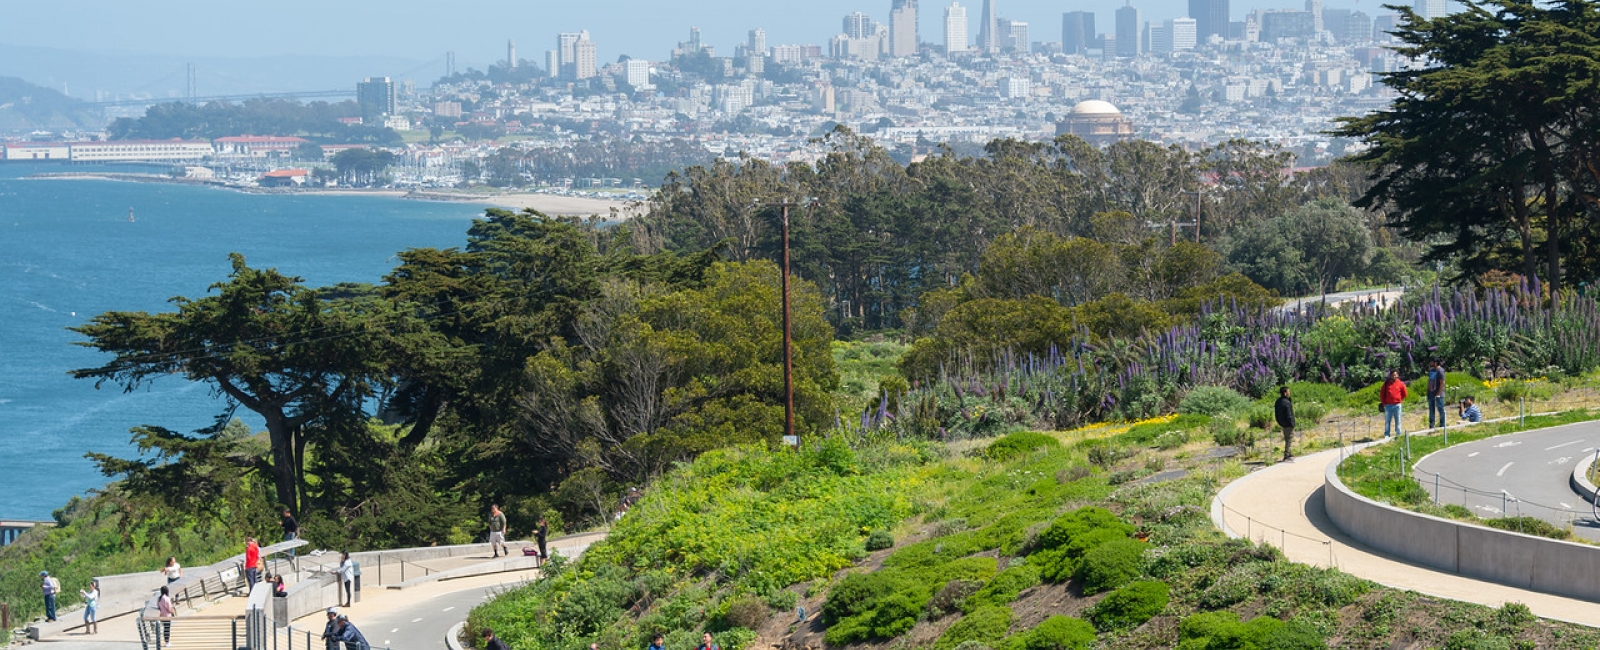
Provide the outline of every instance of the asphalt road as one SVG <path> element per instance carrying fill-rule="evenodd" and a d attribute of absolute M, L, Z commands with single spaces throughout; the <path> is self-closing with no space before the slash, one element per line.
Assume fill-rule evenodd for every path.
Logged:
<path fill-rule="evenodd" d="M 1590 504 L 1570 487 L 1570 474 L 1579 461 L 1593 456 L 1600 443 L 1600 423 L 1588 422 L 1503 436 L 1456 445 L 1427 456 L 1415 465 L 1414 475 L 1431 496 L 1435 491 L 1435 473 L 1439 475 L 1438 503 L 1463 505 L 1481 517 L 1532 516 L 1562 526 L 1571 524 L 1575 533 L 1589 539 L 1600 540 L 1600 525 Z"/>
<path fill-rule="evenodd" d="M 368 616 L 358 621 L 352 615 L 352 621 L 374 647 L 388 647 L 392 650 L 438 650 L 443 647 L 446 633 L 455 624 L 465 620 L 471 609 L 485 601 L 502 588 L 497 586 L 473 588 L 434 596 L 425 601 L 376 616 Z"/>

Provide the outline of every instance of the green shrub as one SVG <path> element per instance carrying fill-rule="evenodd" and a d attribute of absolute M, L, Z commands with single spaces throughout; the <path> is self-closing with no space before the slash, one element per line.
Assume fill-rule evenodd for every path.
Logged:
<path fill-rule="evenodd" d="M 1079 580 L 1084 594 L 1089 595 L 1120 587 L 1134 579 L 1142 572 L 1146 545 L 1142 542 L 1130 539 L 1118 539 L 1101 544 L 1086 552 L 1076 569 L 1074 577 Z"/>
<path fill-rule="evenodd" d="M 1135 529 L 1106 509 L 1098 507 L 1084 507 L 1059 517 L 1035 537 L 1031 545 L 1034 551 L 1028 558 L 1029 563 L 1038 567 L 1041 577 L 1052 582 L 1063 582 L 1073 577 L 1083 556 L 1092 549 L 1108 542 L 1126 539 Z"/>
<path fill-rule="evenodd" d="M 1495 390 L 1495 394 L 1497 399 L 1502 402 L 1515 402 L 1528 397 L 1529 391 L 1527 382 L 1512 380 L 1500 384 Z"/>
<path fill-rule="evenodd" d="M 1257 405 L 1253 407 L 1248 411 L 1247 416 L 1248 426 L 1253 429 L 1270 429 L 1275 423 L 1275 412 L 1273 407 Z M 1219 446 L 1230 446 L 1219 443 Z"/>
<path fill-rule="evenodd" d="M 1289 623 L 1267 616 L 1260 616 L 1246 623 L 1240 623 L 1237 614 L 1229 611 L 1216 611 L 1197 614 L 1184 618 L 1179 625 L 1179 650 L 1323 650 L 1327 643 L 1314 628 L 1300 623 Z"/>
<path fill-rule="evenodd" d="M 767 620 L 771 613 L 767 603 L 761 599 L 754 596 L 742 596 L 732 600 L 727 606 L 722 618 L 726 626 L 730 628 L 736 627 L 750 629 L 759 629 Z"/>
<path fill-rule="evenodd" d="M 851 573 L 839 582 L 830 592 L 822 607 L 825 622 L 830 625 L 825 637 L 830 644 L 840 645 L 872 639 L 892 638 L 909 630 L 921 614 L 931 596 L 930 590 L 922 576 L 892 567 L 869 573 Z"/>
<path fill-rule="evenodd" d="M 966 641 L 993 642 L 1006 638 L 1012 619 L 1012 610 L 1004 606 L 987 606 L 979 608 L 964 616 L 946 629 L 933 646 L 937 650 L 952 650 Z"/>
<path fill-rule="evenodd" d="M 1218 386 L 1195 386 L 1181 401 L 1178 408 L 1179 413 L 1203 415 L 1214 417 L 1241 411 L 1249 406 L 1250 400 L 1232 389 Z"/>
<path fill-rule="evenodd" d="M 1137 627 L 1163 611 L 1169 602 L 1170 589 L 1164 582 L 1138 581 L 1127 585 L 1109 594 L 1093 607 L 1088 617 L 1098 629 L 1109 631 L 1131 629 Z"/>
<path fill-rule="evenodd" d="M 870 552 L 891 548 L 894 544 L 894 540 L 892 534 L 886 530 L 874 530 L 867 538 L 865 542 L 865 549 Z"/>
<path fill-rule="evenodd" d="M 1132 455 L 1131 451 L 1125 448 L 1113 445 L 1105 441 L 1094 441 L 1086 447 L 1086 458 L 1091 464 L 1108 470 L 1114 464 Z"/>
<path fill-rule="evenodd" d="M 1179 430 L 1171 430 L 1157 436 L 1154 440 L 1155 447 L 1164 450 L 1171 450 L 1181 447 L 1190 441 L 1190 437 L 1187 431 Z"/>
<path fill-rule="evenodd" d="M 933 619 L 940 618 L 948 614 L 960 611 L 962 604 L 971 596 L 985 587 L 985 582 L 977 580 L 955 579 L 947 582 L 930 600 L 928 606 L 929 617 Z"/>
<path fill-rule="evenodd" d="M 1047 619 L 1031 630 L 1012 636 L 1007 642 L 1007 650 L 1086 650 L 1094 645 L 1096 634 L 1094 627 L 1083 620 L 1063 615 L 1055 615 Z"/>
<path fill-rule="evenodd" d="M 1030 431 L 1019 431 L 1000 438 L 991 443 L 985 450 L 985 456 L 992 460 L 1003 461 L 1027 454 L 1040 449 L 1052 449 L 1057 448 L 1061 445 L 1056 438 L 1046 434 Z"/>
<path fill-rule="evenodd" d="M 775 610 L 782 611 L 793 610 L 799 602 L 799 594 L 788 589 L 780 589 L 773 592 L 764 599 L 768 606 Z"/>
<path fill-rule="evenodd" d="M 1558 527 L 1543 520 L 1529 516 L 1489 518 L 1482 523 L 1489 527 L 1559 540 L 1572 539 L 1572 533 L 1566 529 Z"/>
<path fill-rule="evenodd" d="M 1235 446 L 1246 448 L 1253 446 L 1256 438 L 1256 433 L 1254 429 L 1240 429 L 1232 420 L 1214 419 L 1209 427 L 1214 444 L 1222 447 Z"/>
<path fill-rule="evenodd" d="M 1301 402 L 1296 400 L 1294 404 L 1294 411 L 1296 419 L 1296 426 L 1300 428 L 1307 428 L 1321 422 L 1327 414 L 1327 410 L 1322 404 L 1314 402 Z"/>
<path fill-rule="evenodd" d="M 986 585 L 967 599 L 962 605 L 962 609 L 970 612 L 984 606 L 993 605 L 1005 605 L 1014 601 L 1021 592 L 1040 583 L 1040 571 L 1036 565 L 1023 564 L 1018 566 L 1010 567 L 999 573 Z"/>

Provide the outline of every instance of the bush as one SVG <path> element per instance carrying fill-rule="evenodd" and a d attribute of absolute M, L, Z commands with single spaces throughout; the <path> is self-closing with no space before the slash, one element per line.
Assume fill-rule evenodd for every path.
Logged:
<path fill-rule="evenodd" d="M 985 456 L 992 460 L 1003 461 L 1027 454 L 1040 449 L 1052 449 L 1057 448 L 1061 445 L 1056 438 L 1046 434 L 1030 431 L 1019 431 L 1000 438 L 991 443 L 985 450 Z"/>
<path fill-rule="evenodd" d="M 1314 402 L 1302 402 L 1295 400 L 1294 409 L 1297 428 L 1307 428 L 1321 422 L 1327 414 L 1327 409 L 1321 404 Z"/>
<path fill-rule="evenodd" d="M 1006 638 L 1012 619 L 1012 611 L 1006 606 L 987 606 L 979 608 L 964 616 L 953 624 L 938 638 L 933 647 L 937 650 L 952 650 L 966 641 L 991 642 Z"/>
<path fill-rule="evenodd" d="M 1037 549 L 1052 549 L 1066 546 L 1088 534 L 1100 531 L 1114 531 L 1117 537 L 1127 537 L 1135 529 L 1105 508 L 1089 506 L 1072 511 L 1057 518 L 1033 540 Z M 1074 545 L 1081 551 L 1087 551 L 1082 543 Z"/>
<path fill-rule="evenodd" d="M 1040 572 L 1037 566 L 1025 564 L 1008 568 L 997 575 L 986 585 L 966 600 L 962 605 L 962 609 L 970 612 L 984 606 L 993 605 L 1005 605 L 1014 601 L 1021 592 L 1040 583 Z"/>
<path fill-rule="evenodd" d="M 1289 623 L 1267 616 L 1260 616 L 1246 623 L 1240 623 L 1237 614 L 1227 611 L 1217 611 L 1197 614 L 1183 619 L 1179 626 L 1178 650 L 1323 650 L 1327 643 L 1314 628 L 1300 623 Z"/>
<path fill-rule="evenodd" d="M 1256 433 L 1254 429 L 1240 429 L 1232 420 L 1216 419 L 1211 422 L 1210 430 L 1213 442 L 1219 447 L 1238 446 L 1244 448 L 1252 447 L 1256 438 Z"/>
<path fill-rule="evenodd" d="M 1269 429 L 1275 424 L 1275 412 L 1272 406 L 1261 406 L 1259 405 L 1251 408 L 1247 415 L 1248 426 L 1253 429 L 1260 429 L 1264 430 Z M 1219 443 L 1219 446 L 1230 446 Z"/>
<path fill-rule="evenodd" d="M 742 596 L 732 600 L 722 618 L 727 627 L 734 628 L 759 629 L 767 620 L 771 613 L 767 603 L 755 596 Z"/>
<path fill-rule="evenodd" d="M 1152 443 L 1159 436 L 1171 431 L 1185 431 L 1202 427 L 1208 424 L 1212 418 L 1206 415 L 1186 414 L 1181 414 L 1169 420 L 1161 422 L 1151 422 L 1134 426 L 1124 433 L 1116 436 L 1116 439 L 1128 444 L 1141 445 Z"/>
<path fill-rule="evenodd" d="M 1086 458 L 1093 465 L 1108 469 L 1115 463 L 1132 455 L 1130 451 L 1124 448 L 1112 445 L 1104 441 L 1096 441 L 1086 446 Z"/>
<path fill-rule="evenodd" d="M 1101 544 L 1090 550 L 1084 555 L 1076 570 L 1074 577 L 1080 581 L 1084 595 L 1089 595 L 1120 587 L 1142 573 L 1145 549 L 1144 542 L 1130 539 L 1119 539 Z"/>
<path fill-rule="evenodd" d="M 1240 411 L 1248 407 L 1251 400 L 1232 389 L 1218 386 L 1196 386 L 1184 397 L 1178 408 L 1179 413 L 1203 415 L 1215 417 Z"/>
<path fill-rule="evenodd" d="M 851 573 L 838 583 L 830 592 L 822 607 L 825 622 L 830 625 L 825 637 L 830 644 L 840 645 L 877 638 L 891 638 L 903 633 L 915 624 L 931 595 L 925 581 L 910 572 L 890 568 L 868 573 Z"/>
<path fill-rule="evenodd" d="M 1108 631 L 1131 629 L 1137 627 L 1163 611 L 1169 602 L 1170 588 L 1163 582 L 1141 581 L 1132 583 L 1109 594 L 1093 607 L 1089 617 L 1097 628 Z"/>
<path fill-rule="evenodd" d="M 1163 450 L 1171 450 L 1181 447 L 1190 441 L 1190 437 L 1187 431 L 1179 430 L 1171 430 L 1157 436 L 1154 441 L 1156 447 Z"/>
<path fill-rule="evenodd" d="M 1094 645 L 1096 635 L 1094 627 L 1080 619 L 1056 614 L 1047 619 L 1031 630 L 1015 635 L 1008 640 L 1007 650 L 1086 650 Z"/>
<path fill-rule="evenodd" d="M 892 534 L 886 530 L 874 530 L 867 538 L 865 542 L 865 549 L 870 552 L 891 548 L 894 544 L 894 540 Z"/>
<path fill-rule="evenodd" d="M 1527 383 L 1522 381 L 1510 380 L 1499 385 L 1495 390 L 1495 394 L 1497 399 L 1502 402 L 1515 402 L 1528 396 L 1529 392 Z"/>
<path fill-rule="evenodd" d="M 985 587 L 985 582 L 978 580 L 954 579 L 947 582 L 931 599 L 928 606 L 929 617 L 933 619 L 940 618 L 948 614 L 960 611 L 962 604 L 971 596 Z"/>
<path fill-rule="evenodd" d="M 1489 527 L 1559 540 L 1572 539 L 1572 533 L 1566 529 L 1558 527 L 1543 520 L 1529 516 L 1490 518 L 1482 522 Z"/>

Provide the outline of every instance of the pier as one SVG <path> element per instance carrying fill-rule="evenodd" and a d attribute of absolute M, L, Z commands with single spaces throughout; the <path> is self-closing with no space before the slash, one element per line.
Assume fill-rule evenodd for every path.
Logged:
<path fill-rule="evenodd" d="M 0 546 L 6 546 L 16 541 L 25 532 L 36 527 L 53 527 L 55 522 L 43 522 L 12 520 L 0 520 Z"/>

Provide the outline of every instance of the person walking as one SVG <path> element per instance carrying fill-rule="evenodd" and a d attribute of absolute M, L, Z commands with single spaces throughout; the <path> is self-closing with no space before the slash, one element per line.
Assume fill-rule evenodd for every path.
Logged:
<path fill-rule="evenodd" d="M 247 583 L 247 587 L 252 588 L 259 581 L 260 575 L 259 564 L 260 566 L 260 553 L 258 541 L 253 537 L 248 537 L 246 542 L 244 558 L 244 570 Z"/>
<path fill-rule="evenodd" d="M 161 621 L 163 642 L 170 642 L 171 620 L 175 615 L 175 609 L 168 586 L 162 586 L 160 589 L 160 594 L 157 600 L 158 612 Z"/>
<path fill-rule="evenodd" d="M 541 566 L 548 560 L 547 547 L 548 523 L 544 517 L 539 517 L 535 533 L 539 556 L 539 563 Z"/>
<path fill-rule="evenodd" d="M 509 552 L 506 548 L 505 538 L 506 526 L 506 518 L 497 505 L 492 504 L 490 508 L 490 516 L 488 521 L 489 535 L 489 542 L 495 558 L 503 551 L 509 556 Z"/>
<path fill-rule="evenodd" d="M 695 650 L 721 650 L 719 646 L 714 641 L 712 636 L 709 632 L 703 633 L 702 643 Z"/>
<path fill-rule="evenodd" d="M 98 600 L 100 595 L 98 579 L 91 579 L 88 590 L 78 590 L 86 606 L 83 615 L 85 634 L 97 634 L 97 616 Z"/>
<path fill-rule="evenodd" d="M 178 580 L 182 578 L 182 568 L 175 557 L 169 557 L 168 561 L 161 571 L 164 575 L 166 579 L 166 584 L 170 585 Z"/>
<path fill-rule="evenodd" d="M 1444 399 L 1446 375 L 1438 359 L 1430 360 L 1427 376 L 1426 398 L 1428 402 L 1429 414 L 1429 428 L 1446 427 L 1445 416 L 1445 404 Z M 1435 413 L 1437 413 L 1437 426 L 1435 422 Z"/>
<path fill-rule="evenodd" d="M 324 631 L 321 636 L 325 643 L 325 650 L 340 650 L 340 640 L 338 636 L 338 621 L 339 613 L 337 607 L 329 607 L 326 611 L 327 620 Z"/>
<path fill-rule="evenodd" d="M 1461 420 L 1472 423 L 1478 423 L 1482 421 L 1482 413 L 1472 397 L 1468 396 L 1463 398 L 1460 402 L 1460 407 L 1459 416 Z"/>
<path fill-rule="evenodd" d="M 283 531 L 283 541 L 287 542 L 297 539 L 299 530 L 298 522 L 293 516 L 289 509 L 284 509 L 280 524 Z M 296 552 L 293 547 L 288 550 L 290 561 L 296 558 Z"/>
<path fill-rule="evenodd" d="M 1380 408 L 1384 418 L 1384 437 L 1402 434 L 1401 413 L 1401 405 L 1408 395 L 1408 390 L 1404 382 L 1400 380 L 1398 370 L 1390 370 L 1386 379 L 1379 390 Z"/>
<path fill-rule="evenodd" d="M 355 562 L 351 560 L 349 552 L 346 551 L 341 553 L 341 562 L 337 567 L 337 571 L 339 580 L 342 585 L 344 594 L 344 601 L 343 606 L 348 607 L 352 606 L 353 600 L 353 585 L 355 577 Z"/>
<path fill-rule="evenodd" d="M 59 581 L 49 575 L 48 571 L 41 571 L 40 575 L 41 581 L 41 586 L 45 608 L 46 622 L 57 622 L 57 597 L 61 589 Z"/>
<path fill-rule="evenodd" d="M 1296 422 L 1290 388 L 1286 385 L 1279 388 L 1280 397 L 1274 403 L 1274 413 L 1276 422 L 1282 431 L 1284 442 L 1284 448 L 1283 461 L 1290 461 L 1293 457 L 1291 448 Z"/>
<path fill-rule="evenodd" d="M 340 628 L 338 633 L 339 639 L 345 644 L 345 650 L 370 650 L 370 645 L 359 630 L 349 620 L 348 615 L 341 614 L 338 618 Z"/>
<path fill-rule="evenodd" d="M 481 633 L 483 641 L 483 650 L 510 650 L 508 646 L 493 633 L 492 629 L 488 628 L 484 628 Z"/>

